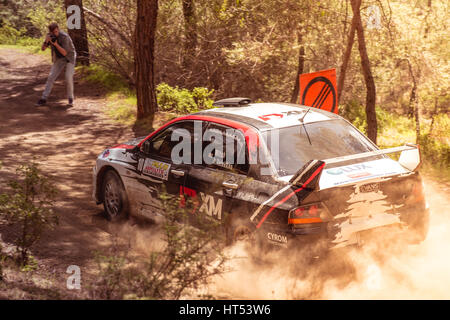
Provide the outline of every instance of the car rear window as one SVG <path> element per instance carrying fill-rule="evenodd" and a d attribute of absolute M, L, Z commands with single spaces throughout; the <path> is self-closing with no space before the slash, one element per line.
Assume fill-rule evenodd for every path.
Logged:
<path fill-rule="evenodd" d="M 262 134 L 274 162 L 277 167 L 279 176 L 293 175 L 307 162 L 314 159 L 323 160 L 331 158 L 355 154 L 377 150 L 367 137 L 363 135 L 346 121 L 339 119 L 311 123 L 301 124 L 295 126 L 267 131 Z M 384 156 L 376 156 L 359 160 L 352 160 L 352 163 L 364 161 L 368 161 L 381 158 Z"/>

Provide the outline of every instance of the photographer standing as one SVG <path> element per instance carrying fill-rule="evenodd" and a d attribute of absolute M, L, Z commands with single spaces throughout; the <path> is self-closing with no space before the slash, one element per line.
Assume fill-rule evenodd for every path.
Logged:
<path fill-rule="evenodd" d="M 73 93 L 74 89 L 73 79 L 76 57 L 76 52 L 72 40 L 68 34 L 59 30 L 57 23 L 53 23 L 48 26 L 49 31 L 43 44 L 41 49 L 44 51 L 50 46 L 52 51 L 52 60 L 53 64 L 47 80 L 45 89 L 40 100 L 37 102 L 37 106 L 42 106 L 46 104 L 46 101 L 52 89 L 54 82 L 65 66 L 66 68 L 65 74 L 67 85 L 68 105 L 72 107 L 74 97 Z"/>

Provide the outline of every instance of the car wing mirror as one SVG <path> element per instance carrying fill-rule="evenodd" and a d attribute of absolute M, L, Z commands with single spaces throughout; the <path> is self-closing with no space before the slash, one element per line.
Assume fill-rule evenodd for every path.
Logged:
<path fill-rule="evenodd" d="M 304 165 L 301 169 L 296 172 L 289 182 L 293 185 L 302 187 L 314 190 L 319 190 L 319 183 L 321 175 L 326 163 L 320 160 L 311 160 Z"/>
<path fill-rule="evenodd" d="M 150 154 L 151 148 L 151 141 L 149 140 L 147 140 L 143 142 L 141 149 L 144 154 Z"/>

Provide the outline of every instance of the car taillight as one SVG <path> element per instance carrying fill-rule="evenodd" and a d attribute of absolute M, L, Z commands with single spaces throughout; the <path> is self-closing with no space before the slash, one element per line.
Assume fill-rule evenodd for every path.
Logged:
<path fill-rule="evenodd" d="M 322 223 L 326 219 L 327 215 L 326 209 L 320 204 L 312 204 L 306 206 L 298 207 L 293 209 L 289 212 L 288 223 L 292 225 L 298 225 L 314 223 Z"/>

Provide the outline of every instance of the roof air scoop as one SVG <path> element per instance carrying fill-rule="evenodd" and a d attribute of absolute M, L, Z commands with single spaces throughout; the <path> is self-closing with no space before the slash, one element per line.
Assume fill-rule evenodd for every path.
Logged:
<path fill-rule="evenodd" d="M 222 99 L 214 102 L 213 105 L 214 106 L 233 107 L 235 107 L 246 106 L 252 102 L 251 99 L 247 98 L 237 97 L 232 98 Z"/>

